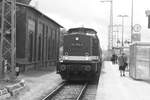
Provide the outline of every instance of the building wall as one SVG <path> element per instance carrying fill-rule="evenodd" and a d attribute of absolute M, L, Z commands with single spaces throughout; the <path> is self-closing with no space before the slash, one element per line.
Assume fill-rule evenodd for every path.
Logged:
<path fill-rule="evenodd" d="M 18 58 L 25 58 L 25 47 L 26 33 L 26 9 L 25 8 L 21 6 L 17 6 L 17 10 L 16 15 L 17 19 L 16 24 L 16 53 L 17 51 L 16 56 Z"/>
<path fill-rule="evenodd" d="M 17 34 L 18 45 L 17 52 L 18 57 L 17 60 L 20 61 L 21 59 L 21 62 L 19 62 L 20 65 L 25 67 L 24 69 L 26 70 L 28 65 L 30 70 L 34 65 L 34 68 L 39 68 L 41 67 L 46 68 L 50 66 L 51 64 L 55 64 L 58 59 L 59 52 L 58 51 L 59 46 L 59 42 L 60 26 L 59 26 L 48 18 L 44 16 L 36 10 L 29 7 L 22 7 L 25 9 L 24 14 L 18 14 L 21 15 L 17 17 L 17 22 L 18 24 L 17 31 L 18 29 Z M 19 24 L 21 20 L 21 25 L 19 25 Z M 21 11 L 20 13 L 22 13 Z M 20 33 L 21 31 L 21 35 Z M 19 17 L 21 18 L 18 18 Z M 22 41 L 24 42 L 21 42 Z M 18 53 L 19 52 L 21 53 Z"/>

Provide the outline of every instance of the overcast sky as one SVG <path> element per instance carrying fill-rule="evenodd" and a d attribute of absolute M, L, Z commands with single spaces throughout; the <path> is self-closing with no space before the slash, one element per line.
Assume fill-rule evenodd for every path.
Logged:
<path fill-rule="evenodd" d="M 99 2 L 102 0 L 33 0 L 31 3 L 32 6 L 36 6 L 38 9 L 63 26 L 67 29 L 73 27 L 81 27 L 81 26 L 94 28 L 98 33 L 99 38 L 103 49 L 106 49 L 108 44 L 108 27 L 109 23 L 110 7 L 110 3 L 108 2 L 103 3 Z M 141 35 L 141 40 L 144 41 L 149 41 L 150 43 L 150 29 L 147 28 L 148 24 L 148 19 L 145 14 L 145 10 L 146 10 L 150 9 L 150 0 L 134 0 L 134 18 L 133 23 L 135 24 L 139 24 L 142 26 Z M 127 15 L 129 16 L 124 19 L 124 25 L 125 25 L 124 29 L 125 37 L 124 35 L 124 40 L 130 40 L 131 12 L 131 0 L 113 0 L 113 20 L 114 24 L 121 24 L 121 18 L 117 17 L 120 14 Z M 119 30 L 119 37 L 121 37 L 121 27 Z"/>

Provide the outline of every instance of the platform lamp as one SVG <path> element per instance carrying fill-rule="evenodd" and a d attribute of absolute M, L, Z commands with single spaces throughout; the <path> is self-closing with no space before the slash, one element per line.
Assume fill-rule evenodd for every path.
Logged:
<path fill-rule="evenodd" d="M 119 47 L 118 44 L 122 43 L 119 41 L 121 40 L 117 40 L 117 47 Z"/>
<path fill-rule="evenodd" d="M 124 39 L 124 18 L 129 16 L 127 15 L 119 15 L 117 16 L 122 18 L 122 43 L 121 47 L 122 45 L 121 50 L 123 53 L 124 49 L 123 51 L 124 48 L 124 41 L 123 43 Z"/>
<path fill-rule="evenodd" d="M 106 2 L 110 3 L 110 22 L 109 27 L 108 40 L 108 50 L 111 49 L 112 49 L 113 45 L 113 0 L 103 0 L 99 2 L 105 3 Z"/>
<path fill-rule="evenodd" d="M 119 39 L 119 27 L 123 27 L 122 26 L 121 24 L 114 24 L 113 27 L 115 28 L 112 28 L 116 31 L 112 31 L 116 33 L 115 35 L 116 37 L 115 36 L 116 41 L 113 41 L 116 43 Z M 117 43 L 117 45 L 118 45 L 118 44 Z M 118 46 L 117 47 L 118 49 Z"/>

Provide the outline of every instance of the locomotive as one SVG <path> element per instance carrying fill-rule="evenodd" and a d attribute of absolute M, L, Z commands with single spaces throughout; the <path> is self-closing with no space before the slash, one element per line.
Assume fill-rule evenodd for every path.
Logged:
<path fill-rule="evenodd" d="M 100 47 L 99 39 L 98 38 L 97 33 L 94 29 L 88 28 L 81 27 L 77 28 L 72 28 L 68 30 L 66 34 L 64 34 L 63 39 L 62 55 L 60 56 L 59 61 L 57 65 L 57 73 L 61 75 L 62 79 L 70 81 L 91 81 L 96 80 L 99 78 L 101 70 L 102 60 L 102 51 Z"/>

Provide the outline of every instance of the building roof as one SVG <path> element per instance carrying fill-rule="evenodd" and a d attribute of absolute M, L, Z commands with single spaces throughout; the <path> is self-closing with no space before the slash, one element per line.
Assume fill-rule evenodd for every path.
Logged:
<path fill-rule="evenodd" d="M 42 12 L 31 6 L 24 3 L 21 3 L 17 2 L 17 5 L 20 5 L 31 9 L 39 13 L 43 16 L 50 20 L 61 28 L 63 28 L 63 26 L 62 26 L 52 19 L 46 15 L 42 13 Z"/>
<path fill-rule="evenodd" d="M 16 0 L 16 2 L 23 3 L 24 4 L 28 4 L 28 6 L 31 1 L 32 0 L 30 0 Z"/>

